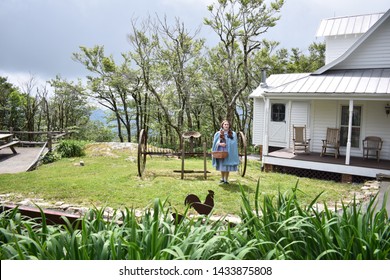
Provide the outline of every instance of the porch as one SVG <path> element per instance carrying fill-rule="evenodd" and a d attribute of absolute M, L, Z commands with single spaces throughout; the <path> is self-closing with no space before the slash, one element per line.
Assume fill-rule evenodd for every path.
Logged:
<path fill-rule="evenodd" d="M 292 149 L 287 148 L 269 152 L 263 159 L 264 171 L 278 171 L 300 175 L 306 177 L 319 177 L 332 179 L 337 181 L 350 182 L 362 179 L 384 177 L 390 177 L 390 161 L 381 159 L 379 162 L 374 158 L 363 159 L 363 157 L 350 157 L 350 165 L 345 165 L 345 155 L 340 155 L 337 159 L 333 156 L 325 156 L 321 157 L 319 153 L 314 152 L 308 153 L 298 153 L 294 155 Z M 314 173 L 315 173 L 321 176 L 315 176 Z M 311 174 L 313 176 L 307 176 Z"/>

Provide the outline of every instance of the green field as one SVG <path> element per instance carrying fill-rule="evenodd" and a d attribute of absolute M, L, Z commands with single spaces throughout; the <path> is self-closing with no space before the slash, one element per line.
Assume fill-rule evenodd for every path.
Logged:
<path fill-rule="evenodd" d="M 265 194 L 272 196 L 291 190 L 298 183 L 298 199 L 303 203 L 309 203 L 319 194 L 323 192 L 318 201 L 332 205 L 342 199 L 354 197 L 352 193 L 360 190 L 361 185 L 336 183 L 332 181 L 317 180 L 276 173 L 266 173 L 260 171 L 260 162 L 256 160 L 249 160 L 245 177 L 241 177 L 238 173 L 232 173 L 230 177 L 230 185 L 219 185 L 219 172 L 215 171 L 211 165 L 211 159 L 207 161 L 208 176 L 206 181 L 203 177 L 203 173 L 187 173 L 182 181 L 180 173 L 173 171 L 181 169 L 181 160 L 176 157 L 158 156 L 147 156 L 145 172 L 143 178 L 137 177 L 137 155 L 135 150 L 125 149 L 111 149 L 107 144 L 92 144 L 87 147 L 87 155 L 81 158 L 65 158 L 50 164 L 40 166 L 37 170 L 25 173 L 0 175 L 0 194 L 11 194 L 11 199 L 16 200 L 40 198 L 51 203 L 59 201 L 80 206 L 93 207 L 111 207 L 116 209 L 124 207 L 139 209 L 149 208 L 156 197 L 167 203 L 180 212 L 185 210 L 184 200 L 189 193 L 197 194 L 202 201 L 210 190 L 215 191 L 215 203 L 214 214 L 239 214 L 241 205 L 240 184 L 252 201 L 259 180 L 261 198 Z M 203 159 L 190 158 L 185 160 L 185 170 L 203 171 Z M 84 166 L 78 164 L 82 159 Z"/>

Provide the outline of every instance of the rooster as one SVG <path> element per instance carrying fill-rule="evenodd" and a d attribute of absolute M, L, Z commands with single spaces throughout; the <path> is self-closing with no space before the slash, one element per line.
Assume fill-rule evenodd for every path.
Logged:
<path fill-rule="evenodd" d="M 214 191 L 210 190 L 208 190 L 208 194 L 206 198 L 204 203 L 201 203 L 201 202 L 197 195 L 193 194 L 189 194 L 185 199 L 184 205 L 188 205 L 187 204 L 191 207 L 195 209 L 196 212 L 203 215 L 207 215 L 210 213 L 214 206 Z"/>
<path fill-rule="evenodd" d="M 176 213 L 172 213 L 173 222 L 177 225 L 181 223 L 184 219 L 185 217 L 183 215 Z"/>

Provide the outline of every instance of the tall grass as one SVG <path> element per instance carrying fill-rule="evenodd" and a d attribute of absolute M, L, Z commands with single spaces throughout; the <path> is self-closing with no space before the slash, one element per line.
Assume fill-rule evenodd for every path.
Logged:
<path fill-rule="evenodd" d="M 331 211 L 326 206 L 324 211 L 319 212 L 314 206 L 321 193 L 306 207 L 301 205 L 297 199 L 297 185 L 290 192 L 278 195 L 275 200 L 268 196 L 265 197 L 263 203 L 259 206 L 258 195 L 255 196 L 255 211 L 251 207 L 247 196 L 242 190 L 243 205 L 242 212 L 243 224 L 248 230 L 248 238 L 257 240 L 256 247 L 251 258 L 268 259 L 288 259 L 292 260 L 335 259 L 353 260 L 358 259 L 370 259 L 380 260 L 390 258 L 390 226 L 387 212 L 384 205 L 378 210 L 376 197 L 371 198 L 368 204 L 358 204 L 355 200 L 352 205 L 343 205 L 339 211 Z"/>
<path fill-rule="evenodd" d="M 52 226 L 47 224 L 43 211 L 40 219 L 23 218 L 17 209 L 10 210 L 0 214 L 0 259 L 80 260 L 120 260 L 124 259 L 139 260 L 168 260 L 173 259 L 186 260 L 241 259 L 267 259 L 271 260 L 282 259 L 292 260 L 339 259 L 367 259 L 386 260 L 390 258 L 390 228 L 388 215 L 384 207 L 377 210 L 375 197 L 371 199 L 367 205 L 343 205 L 339 211 L 331 211 L 326 206 L 323 212 L 317 211 L 314 206 L 321 193 L 308 205 L 302 206 L 297 198 L 298 185 L 288 192 L 280 193 L 274 197 L 266 195 L 263 200 L 259 200 L 259 182 L 252 202 L 245 189 L 241 187 L 241 223 L 233 225 L 222 219 L 213 222 L 209 217 L 185 218 L 181 221 L 172 218 L 172 213 L 179 214 L 166 203 L 157 199 L 139 218 L 132 209 L 117 210 L 112 219 L 108 220 L 103 215 L 105 209 L 91 209 L 80 221 L 77 228 L 68 221 L 63 225 Z"/>

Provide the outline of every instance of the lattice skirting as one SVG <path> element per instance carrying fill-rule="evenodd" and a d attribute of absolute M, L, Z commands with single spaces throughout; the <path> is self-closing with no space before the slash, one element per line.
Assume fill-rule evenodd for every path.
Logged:
<path fill-rule="evenodd" d="M 265 165 L 265 171 L 272 172 L 276 172 L 286 174 L 295 175 L 299 177 L 313 178 L 314 179 L 329 180 L 339 182 L 362 183 L 373 179 L 368 177 L 345 174 L 335 173 L 322 171 L 305 169 L 290 167 L 271 165 Z"/>

